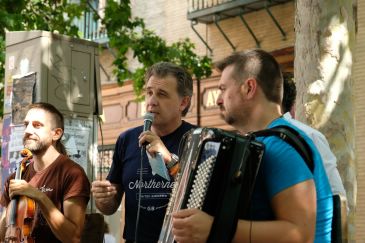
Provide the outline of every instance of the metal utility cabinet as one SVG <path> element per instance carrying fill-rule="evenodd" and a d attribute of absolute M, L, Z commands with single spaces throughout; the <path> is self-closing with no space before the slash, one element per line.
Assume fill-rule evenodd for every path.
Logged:
<path fill-rule="evenodd" d="M 44 31 L 19 31 L 15 32 L 7 32 L 6 37 L 5 105 L 4 113 L 11 113 L 11 99 L 10 95 L 14 79 L 18 76 L 23 77 L 30 73 L 35 73 L 35 84 L 33 98 L 34 102 L 42 101 L 50 103 L 54 105 L 65 114 L 70 114 L 75 117 L 87 117 L 100 112 L 100 82 L 98 72 L 98 45 L 93 42 L 69 37 Z"/>

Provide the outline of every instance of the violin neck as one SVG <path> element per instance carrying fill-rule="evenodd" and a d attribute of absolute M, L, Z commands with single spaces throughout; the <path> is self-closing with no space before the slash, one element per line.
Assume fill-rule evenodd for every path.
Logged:
<path fill-rule="evenodd" d="M 16 218 L 17 220 L 17 209 L 18 201 L 18 197 L 12 199 L 10 205 L 9 203 L 10 209 L 9 214 L 10 212 L 9 219 L 9 225 L 16 225 L 17 223 Z"/>
<path fill-rule="evenodd" d="M 10 225 L 16 225 L 17 213 L 18 198 L 20 198 L 17 196 L 12 199 L 10 205 L 9 203 L 10 208 L 10 212 L 9 210 L 10 216 L 9 214 Z M 18 166 L 16 171 L 15 178 L 17 180 L 21 180 L 22 178 L 22 165 L 23 161 L 21 161 Z"/>
<path fill-rule="evenodd" d="M 14 179 L 19 180 L 23 179 L 22 178 L 22 164 L 23 162 L 21 161 L 18 166 L 16 170 L 15 177 Z"/>

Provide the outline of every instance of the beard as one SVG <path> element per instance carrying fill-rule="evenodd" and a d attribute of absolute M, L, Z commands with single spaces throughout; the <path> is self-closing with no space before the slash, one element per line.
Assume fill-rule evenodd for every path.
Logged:
<path fill-rule="evenodd" d="M 226 123 L 230 125 L 233 125 L 234 124 L 236 120 L 232 115 L 228 114 L 228 113 L 223 106 L 220 106 L 220 115 L 223 120 L 225 120 Z"/>
<path fill-rule="evenodd" d="M 235 123 L 235 118 L 229 115 L 224 115 L 222 112 L 220 115 L 222 119 L 224 119 L 227 124 L 232 125 Z"/>
<path fill-rule="evenodd" d="M 32 153 L 33 154 L 39 154 L 45 151 L 45 149 L 46 151 L 48 146 L 45 143 L 38 140 L 34 140 L 26 138 L 23 138 L 23 144 L 25 148 L 29 149 Z"/>

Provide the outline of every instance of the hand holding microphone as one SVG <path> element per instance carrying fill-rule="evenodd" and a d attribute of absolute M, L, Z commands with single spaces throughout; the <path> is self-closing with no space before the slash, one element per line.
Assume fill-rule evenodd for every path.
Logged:
<path fill-rule="evenodd" d="M 147 112 L 144 116 L 144 120 L 143 131 L 139 137 L 139 143 L 141 147 L 141 145 L 145 148 L 147 149 L 151 146 L 147 146 L 150 144 L 150 141 L 145 139 L 144 135 L 146 131 L 151 131 L 151 127 L 154 119 L 154 114 L 149 112 Z"/>
<path fill-rule="evenodd" d="M 154 120 L 154 114 L 152 113 L 147 112 L 144 116 L 144 120 L 143 131 L 140 135 L 139 138 L 139 145 L 145 147 L 148 152 L 153 155 L 157 153 L 158 152 L 162 154 L 163 158 L 165 161 L 169 161 L 171 157 L 171 155 L 161 140 L 159 136 L 150 131 Z"/>
<path fill-rule="evenodd" d="M 147 145 L 149 145 L 151 141 L 151 138 L 147 139 L 147 134 L 149 134 L 145 132 L 150 131 L 151 131 L 151 127 L 154 119 L 154 114 L 149 112 L 148 112 L 144 115 L 144 119 L 143 130 L 139 137 L 139 146 L 148 149 L 150 146 L 147 147 Z M 152 132 L 149 133 L 152 134 Z"/>

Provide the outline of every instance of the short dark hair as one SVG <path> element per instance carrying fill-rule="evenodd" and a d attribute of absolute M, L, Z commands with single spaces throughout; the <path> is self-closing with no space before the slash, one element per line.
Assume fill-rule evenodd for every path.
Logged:
<path fill-rule="evenodd" d="M 284 89 L 282 105 L 283 113 L 289 112 L 294 105 L 295 103 L 297 91 L 296 90 L 296 86 L 294 81 L 294 77 L 292 73 L 284 73 L 283 75 L 284 85 Z"/>
<path fill-rule="evenodd" d="M 191 99 L 193 92 L 193 81 L 191 75 L 183 68 L 175 64 L 168 62 L 160 62 L 151 66 L 147 71 L 145 75 L 145 83 L 147 83 L 151 76 L 156 76 L 162 78 L 169 76 L 176 78 L 177 82 L 177 91 L 180 97 L 189 96 L 190 98 L 188 106 L 181 112 L 184 117 L 187 113 L 190 107 L 191 103 Z"/>
<path fill-rule="evenodd" d="M 43 102 L 38 102 L 29 105 L 29 109 L 27 110 L 34 109 L 41 109 L 49 113 L 52 117 L 55 123 L 53 128 L 61 128 L 64 133 L 64 119 L 63 115 L 56 107 L 51 104 Z M 62 136 L 56 142 L 56 149 L 62 154 L 67 155 L 67 153 L 66 149 L 62 143 L 61 140 L 63 133 Z"/>
<path fill-rule="evenodd" d="M 232 65 L 234 66 L 233 77 L 237 82 L 242 82 L 246 79 L 250 77 L 255 78 L 263 91 L 265 95 L 268 100 L 280 104 L 281 106 L 283 83 L 283 79 L 280 67 L 278 63 L 272 55 L 265 51 L 260 49 L 252 49 L 242 52 L 238 52 L 231 55 L 216 64 L 217 69 L 222 72 L 226 67 Z"/>

